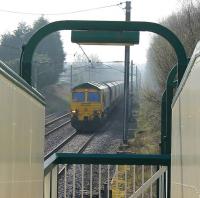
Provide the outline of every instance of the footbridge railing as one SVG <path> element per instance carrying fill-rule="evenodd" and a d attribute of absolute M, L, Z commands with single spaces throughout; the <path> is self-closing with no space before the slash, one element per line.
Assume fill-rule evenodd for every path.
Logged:
<path fill-rule="evenodd" d="M 169 181 L 167 181 L 168 175 L 168 171 L 170 164 L 170 155 L 155 155 L 133 154 L 82 154 L 60 153 L 55 153 L 52 157 L 45 161 L 44 180 L 44 198 L 71 197 L 77 198 L 78 197 L 85 198 L 85 197 L 118 198 L 154 197 L 165 198 L 169 197 L 168 189 Z"/>

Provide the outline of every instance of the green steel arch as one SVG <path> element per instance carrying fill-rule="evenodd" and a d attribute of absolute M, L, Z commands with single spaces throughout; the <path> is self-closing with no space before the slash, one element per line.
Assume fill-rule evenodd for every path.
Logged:
<path fill-rule="evenodd" d="M 34 34 L 23 48 L 20 61 L 21 75 L 30 85 L 32 84 L 31 79 L 31 64 L 34 51 L 39 42 L 46 36 L 56 31 L 65 30 L 88 30 L 111 31 L 147 31 L 152 32 L 158 34 L 163 37 L 171 44 L 175 51 L 177 56 L 178 62 L 178 82 L 180 83 L 181 80 L 187 65 L 187 61 L 186 54 L 185 50 L 182 44 L 175 34 L 165 27 L 159 24 L 150 22 L 133 22 L 111 21 L 93 21 L 71 20 L 67 20 L 65 21 L 58 21 L 50 23 L 43 27 Z"/>

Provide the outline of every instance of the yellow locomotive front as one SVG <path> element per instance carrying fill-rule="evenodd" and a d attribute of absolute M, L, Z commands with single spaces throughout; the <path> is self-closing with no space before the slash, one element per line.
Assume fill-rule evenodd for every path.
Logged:
<path fill-rule="evenodd" d="M 72 90 L 72 95 L 71 110 L 72 114 L 71 123 L 74 128 L 81 132 L 90 131 L 94 130 L 94 129 L 100 122 L 102 118 L 103 107 L 102 100 L 102 96 L 101 91 L 94 88 L 84 87 L 77 87 Z"/>

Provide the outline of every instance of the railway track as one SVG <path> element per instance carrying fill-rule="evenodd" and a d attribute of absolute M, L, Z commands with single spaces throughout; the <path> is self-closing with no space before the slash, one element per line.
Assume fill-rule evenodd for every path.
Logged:
<path fill-rule="evenodd" d="M 76 135 L 77 135 L 77 131 L 75 129 L 72 134 L 71 136 L 70 134 L 70 136 L 66 138 L 52 150 L 49 152 L 44 156 L 44 160 L 48 159 L 49 157 L 59 150 L 66 144 Z"/>
<path fill-rule="evenodd" d="M 45 136 L 46 137 L 50 134 L 54 132 L 64 126 L 70 123 L 71 121 L 71 119 L 68 120 L 62 123 L 59 123 L 59 125 L 51 127 L 49 126 L 54 125 L 55 125 L 56 122 L 59 122 L 63 119 L 70 116 L 71 114 L 72 113 L 67 113 L 65 114 L 60 116 L 55 118 L 56 119 L 54 119 L 50 121 L 45 124 L 46 131 Z M 50 127 L 50 128 L 48 131 L 47 128 L 48 128 Z"/>
<path fill-rule="evenodd" d="M 46 121 L 47 120 L 55 115 L 57 113 L 51 113 L 53 114 L 49 114 L 45 116 Z"/>
<path fill-rule="evenodd" d="M 45 123 L 47 123 L 51 121 L 57 117 L 58 117 L 67 113 L 68 112 L 54 112 L 54 113 L 46 115 L 45 118 Z"/>
<path fill-rule="evenodd" d="M 66 138 L 52 150 L 44 156 L 44 160 L 48 159 L 49 157 L 58 151 L 73 139 L 75 136 L 80 135 L 75 129 L 72 134 L 71 136 L 70 134 L 70 136 Z M 80 153 L 84 151 L 85 150 L 87 146 L 91 141 L 95 135 L 96 134 L 92 134 L 87 140 L 79 149 L 76 153 Z"/>
<path fill-rule="evenodd" d="M 78 154 L 80 153 L 83 153 L 84 151 L 92 140 L 96 134 L 95 133 L 91 135 L 88 139 L 78 150 L 79 151 L 74 152 Z M 60 170 L 59 169 L 58 176 L 62 174 L 65 170 L 66 169 L 66 165 L 65 166 L 64 164 Z M 68 169 L 70 166 L 67 167 Z"/>
<path fill-rule="evenodd" d="M 67 113 L 62 115 L 58 117 L 57 117 L 54 119 L 46 123 L 45 126 L 46 127 L 52 124 L 61 119 L 71 115 L 71 113 Z"/>

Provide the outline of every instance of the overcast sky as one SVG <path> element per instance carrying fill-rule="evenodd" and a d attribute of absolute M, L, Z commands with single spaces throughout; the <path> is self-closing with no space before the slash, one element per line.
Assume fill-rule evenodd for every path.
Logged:
<path fill-rule="evenodd" d="M 39 17 L 41 12 L 51 22 L 59 20 L 110 20 L 125 21 L 125 9 L 124 11 L 125 4 L 92 11 L 72 13 L 70 14 L 69 12 L 77 11 L 105 6 L 114 5 L 125 1 L 113 0 L 60 0 L 56 1 L 42 0 L 36 0 L 32 1 L 24 0 L 1 0 L 0 17 L 0 34 L 16 29 L 18 23 L 23 21 L 30 25 Z M 177 0 L 132 0 L 131 3 L 132 8 L 131 13 L 131 20 L 142 21 L 159 22 L 159 21 L 178 9 L 179 5 Z M 82 46 L 88 55 L 93 54 L 97 54 L 101 61 L 109 61 L 124 60 L 124 47 L 118 46 Z M 146 33 L 142 33 L 140 36 L 140 44 L 131 48 L 131 59 L 137 64 L 143 64 L 146 60 L 146 52 L 148 48 L 150 39 L 150 34 Z M 67 55 L 66 60 L 68 61 L 72 61 L 75 53 L 82 53 L 78 46 L 70 43 L 70 36 L 69 31 L 61 31 L 62 39 L 64 42 L 64 47 Z M 16 12 L 33 13 L 31 14 L 19 14 L 3 11 L 12 11 Z M 69 13 L 67 14 L 58 14 L 60 13 Z M 47 15 L 52 14 L 54 15 Z"/>

